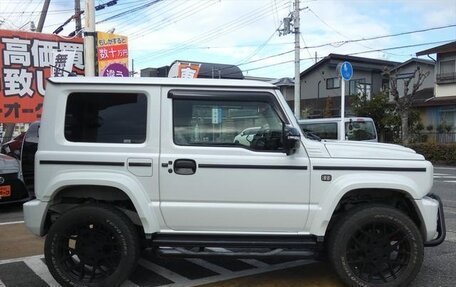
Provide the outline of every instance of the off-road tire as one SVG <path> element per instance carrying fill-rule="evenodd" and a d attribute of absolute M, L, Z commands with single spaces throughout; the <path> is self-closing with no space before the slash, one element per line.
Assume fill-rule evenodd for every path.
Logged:
<path fill-rule="evenodd" d="M 350 211 L 340 219 L 336 223 L 330 234 L 328 247 L 329 259 L 340 278 L 349 286 L 374 286 L 378 287 L 403 286 L 408 286 L 416 276 L 422 265 L 424 249 L 422 237 L 415 223 L 405 214 L 397 209 L 388 206 L 369 205 Z"/>
<path fill-rule="evenodd" d="M 87 205 L 77 207 L 63 214 L 51 227 L 45 241 L 45 260 L 51 274 L 61 286 L 118 286 L 127 279 L 136 266 L 140 253 L 139 240 L 137 230 L 127 216 L 116 208 L 104 205 Z"/>

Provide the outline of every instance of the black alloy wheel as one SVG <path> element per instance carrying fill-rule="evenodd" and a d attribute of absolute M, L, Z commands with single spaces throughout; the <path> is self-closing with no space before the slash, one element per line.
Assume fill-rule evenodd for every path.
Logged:
<path fill-rule="evenodd" d="M 364 281 L 371 283 L 386 283 L 394 281 L 409 263 L 411 256 L 411 245 L 406 236 L 400 227 L 391 225 L 387 222 L 376 222 L 367 224 L 359 228 L 348 241 L 347 250 L 347 262 L 355 275 Z"/>
<path fill-rule="evenodd" d="M 408 286 L 420 270 L 424 254 L 424 249 L 422 237 L 415 223 L 406 215 L 397 209 L 391 207 L 374 205 L 367 206 L 350 211 L 337 222 L 330 234 L 328 248 L 330 261 L 341 279 L 349 286 Z"/>
<path fill-rule="evenodd" d="M 51 273 L 58 282 L 64 286 L 117 286 L 126 280 L 135 267 L 139 254 L 139 246 L 137 233 L 129 219 L 121 212 L 113 208 L 90 206 L 84 206 L 79 208 L 75 208 L 61 216 L 52 226 L 45 243 L 45 252 L 46 262 Z"/>

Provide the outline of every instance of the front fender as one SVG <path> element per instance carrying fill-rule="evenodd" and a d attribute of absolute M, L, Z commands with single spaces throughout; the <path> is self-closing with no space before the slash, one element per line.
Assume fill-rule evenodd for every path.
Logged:
<path fill-rule="evenodd" d="M 331 183 L 324 193 L 324 196 L 320 196 L 321 199 L 318 204 L 313 206 L 309 215 L 309 229 L 310 233 L 320 236 L 324 236 L 328 225 L 336 207 L 345 194 L 353 190 L 362 189 L 379 189 L 400 190 L 414 198 L 421 198 L 419 190 L 420 188 L 415 181 L 405 175 L 399 174 L 395 174 L 363 173 L 361 177 L 359 174 L 352 174 L 340 176 Z M 312 192 L 320 193 L 323 191 L 314 188 Z"/>
<path fill-rule="evenodd" d="M 122 191 L 127 195 L 132 202 L 138 214 L 145 232 L 147 234 L 158 232 L 160 229 L 158 218 L 156 214 L 154 213 L 153 204 L 148 197 L 147 193 L 139 183 L 138 181 L 121 173 L 115 174 L 114 177 L 112 172 L 107 173 L 101 172 L 84 172 L 74 171 L 55 176 L 44 188 L 45 193 L 41 197 L 41 201 L 51 201 L 57 193 L 67 187 L 81 185 L 81 181 L 86 185 L 113 187 Z"/>

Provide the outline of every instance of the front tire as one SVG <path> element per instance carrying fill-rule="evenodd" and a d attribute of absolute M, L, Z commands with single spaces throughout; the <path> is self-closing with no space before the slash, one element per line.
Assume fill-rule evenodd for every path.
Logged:
<path fill-rule="evenodd" d="M 107 206 L 99 206 L 89 205 L 75 208 L 63 214 L 51 227 L 45 242 L 45 255 L 46 263 L 53 277 L 63 286 L 118 286 L 127 279 L 136 266 L 140 252 L 137 230 L 125 214 L 114 208 Z"/>
<path fill-rule="evenodd" d="M 407 286 L 415 278 L 421 267 L 424 254 L 423 240 L 416 225 L 408 216 L 396 209 L 384 206 L 366 206 L 349 212 L 338 222 L 331 232 L 329 242 L 329 258 L 335 270 L 343 281 L 350 286 Z"/>

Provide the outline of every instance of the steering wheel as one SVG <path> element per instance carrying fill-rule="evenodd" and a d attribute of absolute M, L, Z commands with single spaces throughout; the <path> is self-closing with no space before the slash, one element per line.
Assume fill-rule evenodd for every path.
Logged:
<path fill-rule="evenodd" d="M 262 150 L 266 149 L 271 136 L 271 132 L 269 126 L 266 124 L 261 127 L 253 137 L 251 142 L 250 140 L 251 146 L 251 147 L 255 149 Z"/>

